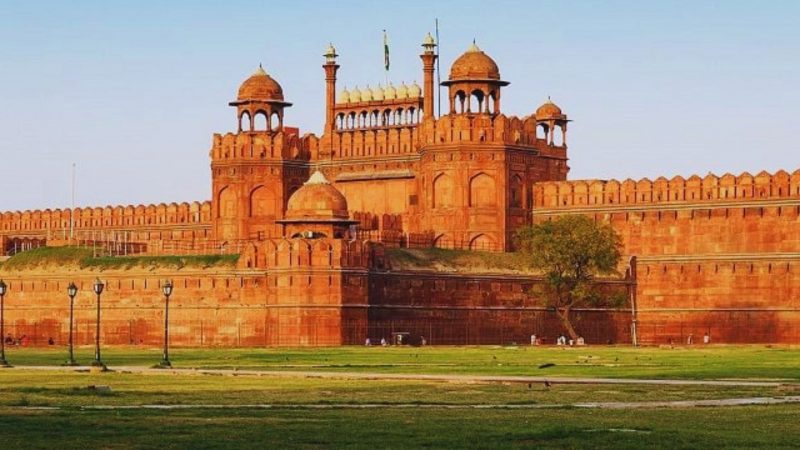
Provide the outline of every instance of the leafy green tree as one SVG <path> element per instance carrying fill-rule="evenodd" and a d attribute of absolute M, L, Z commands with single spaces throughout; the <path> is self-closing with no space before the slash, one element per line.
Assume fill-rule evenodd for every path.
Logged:
<path fill-rule="evenodd" d="M 541 297 L 549 308 L 554 308 L 572 340 L 578 337 L 570 319 L 570 313 L 573 308 L 588 307 L 611 307 L 620 302 L 620 297 L 606 296 L 596 290 L 595 277 L 603 275 L 607 276 L 616 274 L 621 257 L 620 251 L 622 244 L 621 238 L 608 223 L 597 223 L 583 215 L 566 215 L 522 229 L 516 234 L 516 242 L 518 250 L 531 267 L 542 272 L 545 282 L 533 294 Z"/>

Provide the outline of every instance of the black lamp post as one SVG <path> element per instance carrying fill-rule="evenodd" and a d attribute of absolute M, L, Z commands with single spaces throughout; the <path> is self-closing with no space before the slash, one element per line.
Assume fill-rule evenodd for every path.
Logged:
<path fill-rule="evenodd" d="M 100 328 L 101 295 L 105 285 L 98 277 L 94 282 L 93 287 L 94 292 L 97 296 L 96 321 L 95 351 L 95 359 L 92 363 L 92 366 L 101 367 L 104 371 L 107 367 L 101 362 L 100 343 Z"/>
<path fill-rule="evenodd" d="M 77 364 L 74 358 L 73 343 L 73 333 L 74 301 L 75 296 L 77 295 L 78 289 L 74 282 L 70 282 L 67 288 L 67 292 L 70 299 L 69 324 L 69 335 L 68 348 L 69 356 L 68 361 L 64 364 L 67 366 L 76 366 Z"/>
<path fill-rule="evenodd" d="M 171 363 L 169 359 L 169 299 L 173 290 L 173 284 L 171 280 L 166 280 L 162 286 L 162 291 L 165 297 L 164 334 L 164 340 L 163 359 L 159 366 L 163 367 L 171 367 Z"/>
<path fill-rule="evenodd" d="M 5 295 L 7 286 L 4 281 L 0 279 L 0 367 L 10 367 L 6 360 L 5 355 L 5 344 L 4 317 L 4 295 Z"/>

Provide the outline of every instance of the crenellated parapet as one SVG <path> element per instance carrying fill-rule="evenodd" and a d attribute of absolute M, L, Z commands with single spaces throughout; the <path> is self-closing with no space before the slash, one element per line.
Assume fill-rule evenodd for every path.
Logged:
<path fill-rule="evenodd" d="M 288 271 L 300 271 L 344 269 L 384 269 L 385 257 L 380 243 L 362 240 L 348 240 L 325 238 L 315 239 L 293 238 L 282 238 L 249 242 L 242 252 L 238 264 L 244 268 L 261 268 L 269 270 Z"/>
<path fill-rule="evenodd" d="M 553 145 L 548 148 L 548 143 L 544 136 L 537 136 L 537 118 L 533 115 L 521 118 L 499 114 L 493 115 L 480 114 L 476 115 L 445 115 L 425 127 L 424 140 L 425 145 L 440 144 L 477 143 L 491 143 L 514 146 L 527 147 L 535 147 L 545 152 L 565 153 L 565 145 Z"/>
<path fill-rule="evenodd" d="M 729 174 L 718 176 L 711 174 L 702 177 L 695 175 L 688 178 L 677 176 L 670 179 L 663 177 L 652 180 L 645 178 L 638 180 L 585 180 L 550 182 L 542 182 L 534 184 L 534 207 L 544 209 L 572 208 L 576 207 L 691 203 L 800 198 L 800 168 L 791 173 L 781 170 L 773 174 L 763 171 L 754 176 L 746 172 L 736 176 Z"/>
<path fill-rule="evenodd" d="M 7 212 L 0 213 L 0 234 L 10 235 L 21 234 L 55 234 L 69 233 L 69 229 L 80 230 L 132 229 L 149 228 L 207 226 L 211 221 L 211 202 L 202 202 L 161 204 L 155 205 L 136 205 L 77 208 L 34 210 Z"/>
<path fill-rule="evenodd" d="M 301 137 L 297 128 L 284 127 L 282 131 L 272 132 L 267 131 L 218 134 L 214 134 L 213 138 L 212 147 L 209 153 L 213 163 L 223 164 L 236 161 L 247 161 L 251 162 L 275 160 L 279 161 L 290 160 L 297 160 L 306 161 L 311 158 L 312 152 L 316 152 L 318 144 L 318 138 L 312 134 L 307 134 Z"/>

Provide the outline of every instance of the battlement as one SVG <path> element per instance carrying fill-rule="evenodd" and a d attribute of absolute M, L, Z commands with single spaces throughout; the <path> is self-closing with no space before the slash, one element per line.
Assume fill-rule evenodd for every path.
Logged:
<path fill-rule="evenodd" d="M 24 233 L 56 234 L 69 229 L 72 225 L 75 230 L 98 229 L 118 229 L 157 228 L 161 226 L 190 225 L 209 225 L 211 221 L 211 202 L 176 203 L 151 205 L 135 205 L 55 209 L 17 211 L 0 213 L 0 234 L 6 235 Z"/>
<path fill-rule="evenodd" d="M 533 115 L 521 118 L 499 114 L 453 114 L 443 116 L 434 121 L 425 122 L 424 137 L 424 143 L 428 145 L 469 142 L 481 142 L 520 146 L 535 147 L 546 153 L 554 150 L 559 154 L 565 154 L 566 146 L 563 141 L 553 145 L 549 145 L 544 135 L 537 137 L 537 119 Z"/>
<path fill-rule="evenodd" d="M 310 160 L 312 152 L 316 152 L 318 145 L 318 138 L 314 135 L 309 133 L 301 137 L 298 130 L 286 127 L 283 131 L 272 132 L 260 131 L 219 134 L 214 134 L 213 138 L 212 147 L 209 153 L 213 163 L 220 163 L 236 161 L 282 160 Z"/>
<path fill-rule="evenodd" d="M 326 238 L 318 239 L 282 238 L 248 242 L 239 259 L 239 266 L 245 268 L 264 268 L 271 270 L 360 269 L 385 268 L 386 261 L 382 245 L 371 241 L 334 239 Z"/>
<path fill-rule="evenodd" d="M 754 176 L 746 172 L 737 176 L 726 174 L 720 177 L 710 173 L 701 179 L 697 174 L 686 179 L 678 175 L 670 179 L 660 177 L 653 181 L 647 178 L 636 180 L 628 179 L 621 182 L 617 180 L 583 180 L 535 183 L 534 188 L 534 207 L 543 209 L 596 206 L 660 204 L 776 199 L 800 198 L 800 168 L 791 174 L 782 170 L 771 174 L 763 171 Z"/>

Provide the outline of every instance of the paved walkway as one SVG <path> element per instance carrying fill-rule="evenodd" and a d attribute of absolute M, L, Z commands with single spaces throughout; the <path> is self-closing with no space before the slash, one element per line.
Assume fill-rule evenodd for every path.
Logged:
<path fill-rule="evenodd" d="M 793 384 L 797 382 L 730 380 L 696 380 L 674 379 L 625 379 L 609 378 L 521 376 L 482 375 L 422 374 L 404 374 L 330 371 L 290 371 L 256 370 L 206 369 L 186 369 L 182 368 L 164 369 L 156 369 L 140 366 L 114 366 L 109 369 L 116 372 L 161 375 L 167 374 L 184 375 L 259 376 L 290 377 L 365 380 L 398 380 L 441 381 L 471 383 L 500 383 L 505 382 L 522 383 L 581 384 L 600 384 L 619 385 L 638 384 L 642 385 L 697 386 L 774 387 L 789 384 Z M 13 368 L 0 370 L 32 370 L 85 372 L 90 370 L 89 366 L 72 367 L 52 366 L 17 366 Z"/>
<path fill-rule="evenodd" d="M 382 409 L 495 409 L 524 410 L 566 408 L 597 409 L 642 409 L 708 407 L 729 407 L 734 406 L 791 404 L 800 403 L 800 396 L 788 396 L 784 397 L 760 397 L 725 399 L 633 402 L 595 402 L 568 404 L 406 404 L 354 404 L 350 403 L 336 404 L 248 404 L 230 405 L 218 404 L 148 405 L 99 405 L 81 406 L 76 409 L 91 411 L 96 410 L 202 410 L 225 409 L 297 409 L 320 410 L 343 409 Z M 74 410 L 76 407 L 46 407 L 0 407 L 0 409 L 27 410 Z"/>

